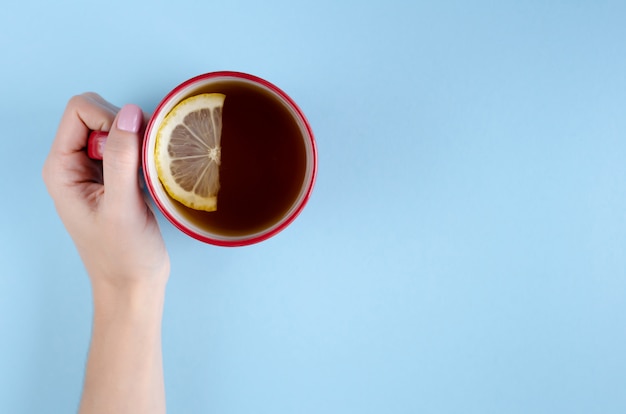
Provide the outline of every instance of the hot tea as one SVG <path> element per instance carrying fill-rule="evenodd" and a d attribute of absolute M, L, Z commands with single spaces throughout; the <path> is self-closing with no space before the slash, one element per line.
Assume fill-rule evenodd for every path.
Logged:
<path fill-rule="evenodd" d="M 220 182 L 217 205 L 217 211 L 207 212 L 191 209 L 171 199 L 179 214 L 204 231 L 226 237 L 233 237 L 258 233 L 277 223 L 292 209 L 303 189 L 307 168 L 307 157 L 303 127 L 298 122 L 291 109 L 272 92 L 246 80 L 220 80 L 191 91 L 183 98 L 202 93 L 221 93 L 226 96 L 222 114 L 222 124 Z"/>

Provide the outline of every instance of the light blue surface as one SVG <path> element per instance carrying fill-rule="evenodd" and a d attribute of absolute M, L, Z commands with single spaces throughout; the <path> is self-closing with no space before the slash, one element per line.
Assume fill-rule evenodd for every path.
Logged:
<path fill-rule="evenodd" d="M 70 413 L 77 409 L 90 330 L 91 300 L 86 274 L 42 184 L 41 168 L 67 99 L 89 89 L 120 105 L 133 101 L 150 112 L 165 93 L 186 78 L 213 70 L 239 70 L 262 76 L 290 93 L 307 115 L 317 136 L 320 172 L 312 201 L 293 225 L 273 239 L 253 247 L 230 249 L 202 245 L 162 222 L 173 265 L 164 318 L 164 359 L 169 413 L 626 413 L 626 23 L 626 5 L 616 1 L 299 1 L 115 1 L 11 2 L 0 11 L 1 86 L 0 217 L 0 413 Z"/>

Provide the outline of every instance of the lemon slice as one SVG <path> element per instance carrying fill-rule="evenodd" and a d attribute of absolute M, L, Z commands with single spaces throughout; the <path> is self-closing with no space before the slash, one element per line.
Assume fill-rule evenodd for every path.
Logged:
<path fill-rule="evenodd" d="M 219 169 L 221 154 L 220 144 L 222 125 L 222 112 L 225 96 L 217 93 L 195 95 L 181 101 L 166 115 L 157 132 L 155 146 L 155 155 L 157 175 L 169 195 L 187 207 L 198 210 L 213 211 L 217 210 L 217 195 L 219 188 Z"/>

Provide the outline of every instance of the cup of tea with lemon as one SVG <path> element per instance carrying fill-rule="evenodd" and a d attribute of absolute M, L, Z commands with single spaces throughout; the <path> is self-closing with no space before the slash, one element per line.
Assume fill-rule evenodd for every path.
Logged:
<path fill-rule="evenodd" d="M 242 72 L 211 72 L 189 79 L 175 88 L 161 101 L 147 124 L 143 145 L 142 165 L 147 189 L 159 210 L 176 227 L 193 238 L 210 244 L 233 247 L 254 244 L 272 237 L 288 226 L 300 213 L 309 199 L 315 182 L 317 167 L 317 154 L 314 136 L 309 123 L 300 108 L 285 92 L 266 80 Z"/>

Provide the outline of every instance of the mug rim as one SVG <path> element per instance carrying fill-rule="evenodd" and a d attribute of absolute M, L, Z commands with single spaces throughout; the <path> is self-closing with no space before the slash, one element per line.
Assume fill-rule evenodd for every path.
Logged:
<path fill-rule="evenodd" d="M 216 71 L 198 75 L 183 82 L 170 91 L 159 103 L 149 120 L 145 132 L 142 148 L 142 164 L 145 184 L 159 211 L 178 229 L 192 238 L 209 244 L 226 247 L 237 247 L 255 244 L 273 237 L 290 225 L 303 210 L 311 195 L 317 175 L 317 151 L 315 139 L 311 126 L 303 112 L 293 99 L 281 89 L 268 81 L 257 76 L 242 72 L 232 71 Z M 236 236 L 223 238 L 213 237 L 198 233 L 175 217 L 160 198 L 155 187 L 160 184 L 158 177 L 153 181 L 149 172 L 149 149 L 150 145 L 149 138 L 152 134 L 157 119 L 166 106 L 170 103 L 171 99 L 185 90 L 200 82 L 216 78 L 231 78 L 249 81 L 267 89 L 278 95 L 295 113 L 304 127 L 302 137 L 309 142 L 311 150 L 308 171 L 310 168 L 310 176 L 307 181 L 303 183 L 304 192 L 296 201 L 290 212 L 283 217 L 270 227 L 252 235 Z"/>

